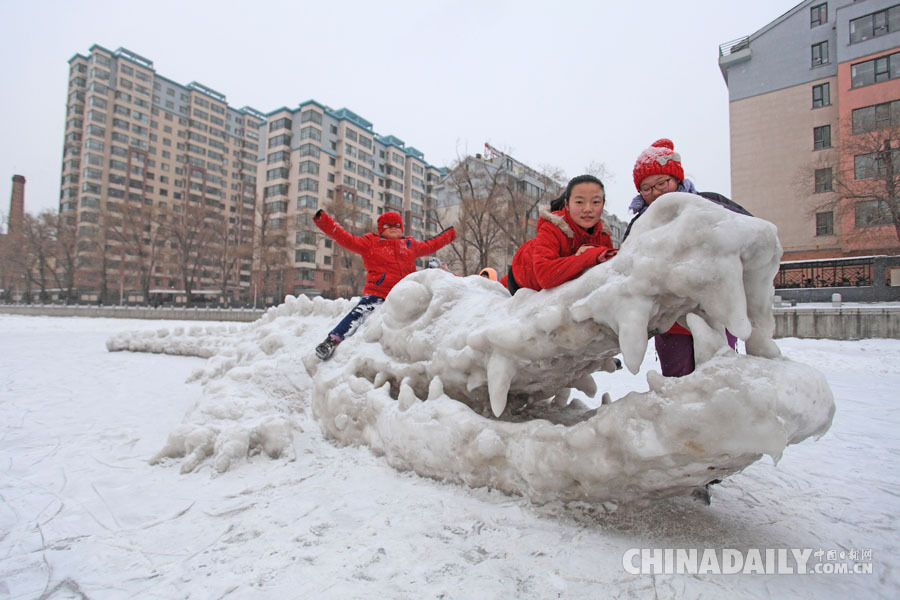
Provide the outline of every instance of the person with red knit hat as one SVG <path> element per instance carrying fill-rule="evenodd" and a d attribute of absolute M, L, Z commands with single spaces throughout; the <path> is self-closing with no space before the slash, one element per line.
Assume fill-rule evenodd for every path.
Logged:
<path fill-rule="evenodd" d="M 633 180 L 638 192 L 630 204 L 630 209 L 636 214 L 629 224 L 623 237 L 623 243 L 630 233 L 634 223 L 660 196 L 673 192 L 684 192 L 698 195 L 727 209 L 745 215 L 752 216 L 746 209 L 724 196 L 713 192 L 698 192 L 692 182 L 685 178 L 680 154 L 675 151 L 673 141 L 664 138 L 656 141 L 639 155 L 633 168 Z M 667 332 L 657 335 L 654 340 L 663 376 L 679 377 L 692 373 L 695 367 L 693 349 L 693 339 L 689 330 L 676 323 Z M 730 347 L 735 348 L 737 338 L 726 330 L 726 335 Z"/>
<path fill-rule="evenodd" d="M 344 248 L 362 256 L 366 273 L 366 281 L 361 299 L 355 308 L 348 313 L 316 349 L 317 356 L 323 361 L 331 357 L 336 346 L 347 337 L 353 334 L 371 312 L 384 301 L 390 291 L 402 278 L 416 270 L 415 259 L 435 252 L 455 239 L 455 230 L 451 227 L 423 242 L 403 234 L 403 224 L 401 215 L 393 210 L 384 213 L 377 218 L 378 233 L 371 232 L 360 236 L 354 235 L 345 230 L 330 216 L 322 210 L 317 210 L 313 221 L 323 232 Z"/>

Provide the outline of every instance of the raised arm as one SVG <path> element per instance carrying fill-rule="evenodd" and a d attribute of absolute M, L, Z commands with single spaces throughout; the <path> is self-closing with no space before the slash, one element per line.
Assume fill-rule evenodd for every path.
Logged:
<path fill-rule="evenodd" d="M 314 217 L 314 221 L 318 228 L 335 241 L 339 245 L 355 253 L 362 253 L 366 248 L 366 242 L 362 236 L 355 236 L 344 229 L 329 215 L 319 208 Z"/>
<path fill-rule="evenodd" d="M 456 236 L 455 229 L 450 227 L 437 235 L 421 242 L 417 241 L 413 242 L 413 250 L 416 258 L 434 253 L 454 240 Z"/>

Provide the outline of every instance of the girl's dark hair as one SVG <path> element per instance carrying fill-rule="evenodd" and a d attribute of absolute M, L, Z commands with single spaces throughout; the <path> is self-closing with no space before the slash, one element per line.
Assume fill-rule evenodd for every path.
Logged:
<path fill-rule="evenodd" d="M 600 179 L 592 175 L 584 174 L 573 178 L 568 183 L 565 192 L 559 197 L 553 200 L 550 205 L 551 211 L 557 211 L 562 209 L 568 201 L 572 190 L 577 185 L 583 183 L 593 183 L 598 184 L 605 193 L 605 189 L 604 185 Z"/>

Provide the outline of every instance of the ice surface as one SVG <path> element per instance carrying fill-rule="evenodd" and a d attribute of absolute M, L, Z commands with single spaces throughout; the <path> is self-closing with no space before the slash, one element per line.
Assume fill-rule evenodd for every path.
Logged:
<path fill-rule="evenodd" d="M 109 350 L 188 351 L 213 358 L 194 376 L 204 383 L 204 395 L 175 430 L 154 460 L 183 457 L 182 469 L 188 472 L 209 459 L 220 472 L 257 451 L 275 457 L 291 456 L 290 434 L 310 411 L 324 434 L 344 444 L 366 445 L 397 468 L 433 477 L 522 494 L 540 503 L 554 499 L 635 501 L 689 493 L 694 487 L 736 473 L 766 453 L 777 460 L 787 445 L 827 431 L 835 409 L 831 392 L 823 376 L 813 368 L 783 359 L 773 341 L 772 282 L 782 253 L 772 224 L 731 212 L 694 195 L 673 193 L 658 199 L 638 221 L 616 258 L 557 288 L 538 292 L 523 290 L 511 298 L 500 284 L 476 276 L 461 278 L 433 268 L 410 275 L 394 288 L 384 305 L 323 364 L 311 350 L 353 303 L 291 297 L 256 322 L 229 333 L 185 331 L 150 336 L 125 333 L 108 341 Z M 635 392 L 593 409 L 578 400 L 565 403 L 573 387 L 593 397 L 595 372 L 612 370 L 611 358 L 621 351 L 628 370 L 638 372 L 650 334 L 668 329 L 677 319 L 697 330 L 697 372 L 676 381 L 650 371 L 647 392 Z M 735 355 L 724 343 L 725 327 L 746 341 L 747 356 Z"/>
<path fill-rule="evenodd" d="M 900 585 L 900 550 L 897 514 L 900 510 L 899 413 L 895 409 L 900 376 L 900 340 L 776 340 L 784 356 L 822 370 L 834 392 L 837 410 L 832 428 L 820 439 L 789 447 L 779 464 L 763 459 L 712 488 L 712 506 L 679 496 L 639 507 L 575 501 L 535 504 L 524 497 L 398 472 L 364 446 L 343 447 L 326 438 L 309 413 L 294 413 L 292 459 L 268 459 L 263 451 L 234 463 L 226 473 L 216 474 L 212 458 L 204 459 L 193 473 L 181 475 L 177 458 L 152 467 L 147 462 L 193 404 L 209 402 L 208 380 L 234 388 L 234 395 L 267 395 L 292 388 L 287 382 L 252 381 L 254 367 L 237 367 L 251 377 L 230 379 L 211 370 L 218 359 L 105 351 L 104 342 L 118 331 L 183 327 L 184 336 L 194 324 L 116 319 L 0 316 L 0 597 L 19 598 L 513 598 L 761 598 L 894 598 Z M 873 575 L 679 574 L 631 575 L 622 568 L 623 553 L 632 548 L 871 550 Z M 647 388 L 646 373 L 657 367 L 651 344 L 638 378 L 623 370 L 593 377 L 615 399 Z M 295 315 L 283 322 L 309 324 L 293 350 L 309 352 L 342 313 L 330 316 Z M 505 447 L 490 428 L 479 434 L 477 452 L 487 457 Z M 295 381 L 294 394 L 308 394 L 311 383 L 303 368 L 285 365 L 284 373 Z M 263 326 L 242 327 L 235 354 L 257 345 L 248 331 L 272 331 Z M 196 382 L 183 383 L 195 368 Z M 574 391 L 572 397 L 599 404 Z M 434 383 L 432 399 L 442 393 Z"/>

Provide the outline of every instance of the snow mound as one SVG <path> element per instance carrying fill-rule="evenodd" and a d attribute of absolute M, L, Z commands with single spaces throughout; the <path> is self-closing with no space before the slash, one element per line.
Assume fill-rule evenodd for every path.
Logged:
<path fill-rule="evenodd" d="M 557 288 L 538 292 L 523 290 L 511 298 L 501 285 L 479 277 L 458 278 L 439 270 L 424 270 L 406 277 L 357 333 L 339 346 L 333 359 L 321 364 L 312 349 L 353 303 L 290 297 L 258 321 L 228 334 L 224 344 L 213 331 L 182 344 L 187 335 L 119 335 L 109 349 L 161 351 L 196 348 L 218 349 L 204 368 L 193 375 L 205 385 L 203 399 L 191 409 L 154 460 L 183 457 L 182 469 L 189 472 L 209 459 L 219 472 L 255 453 L 292 458 L 291 437 L 313 418 L 324 434 L 343 444 L 365 444 L 397 468 L 428 476 L 525 495 L 534 500 L 634 501 L 689 493 L 696 487 L 739 471 L 766 454 L 778 460 L 787 445 L 827 431 L 835 411 L 831 392 L 819 371 L 784 359 L 773 341 L 772 284 L 781 254 L 774 227 L 761 220 L 732 213 L 696 196 L 672 193 L 656 201 L 635 226 L 616 258 Z M 569 396 L 572 387 L 595 397 L 595 373 L 615 369 L 612 357 L 621 352 L 627 367 L 636 374 L 646 352 L 648 336 L 668 329 L 677 319 L 694 331 L 697 371 L 681 379 L 667 379 L 650 371 L 647 392 L 635 392 L 592 409 Z M 736 355 L 725 345 L 725 327 L 746 341 L 747 356 Z"/>

